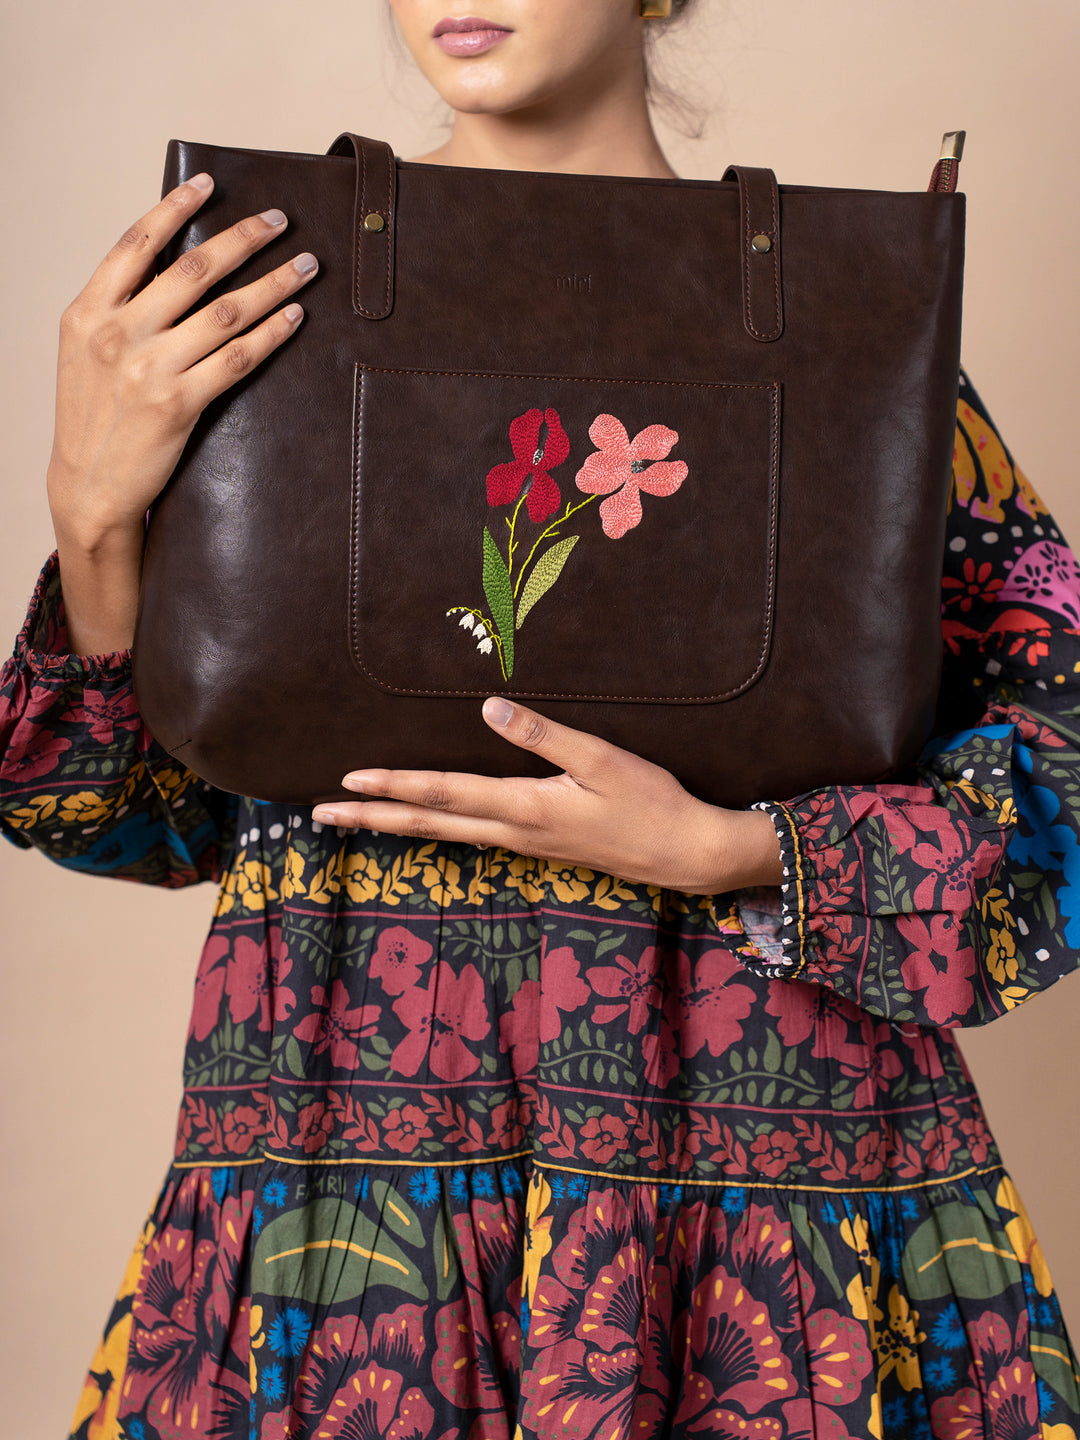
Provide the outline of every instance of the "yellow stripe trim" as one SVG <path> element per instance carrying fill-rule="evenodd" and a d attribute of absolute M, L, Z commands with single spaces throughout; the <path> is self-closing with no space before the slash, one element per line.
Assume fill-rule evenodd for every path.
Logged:
<path fill-rule="evenodd" d="M 537 1169 L 577 1174 L 599 1179 L 655 1186 L 662 1185 L 695 1186 L 705 1188 L 733 1187 L 737 1188 L 785 1190 L 800 1192 L 858 1195 L 872 1193 L 899 1193 L 909 1190 L 936 1187 L 975 1175 L 988 1175 L 1003 1170 L 1002 1164 L 984 1168 L 973 1167 L 939 1179 L 914 1182 L 909 1185 L 845 1187 L 803 1185 L 778 1185 L 765 1181 L 714 1180 L 659 1176 L 653 1177 L 628 1176 L 615 1173 L 581 1169 L 553 1164 L 545 1160 L 537 1160 Z"/>

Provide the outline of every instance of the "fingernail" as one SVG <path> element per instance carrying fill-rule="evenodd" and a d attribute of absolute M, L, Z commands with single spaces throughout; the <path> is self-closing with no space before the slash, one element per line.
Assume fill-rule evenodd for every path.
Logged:
<path fill-rule="evenodd" d="M 342 813 L 332 808 L 318 807 L 313 810 L 312 815 L 313 820 L 324 825 L 337 825 L 345 822 L 345 818 Z"/>
<path fill-rule="evenodd" d="M 309 252 L 305 252 L 295 258 L 292 263 L 297 272 L 302 275 L 306 275 L 311 273 L 317 268 L 318 264 L 317 258 Z"/>
<path fill-rule="evenodd" d="M 304 313 L 302 307 L 298 304 L 293 303 L 284 308 L 283 314 L 290 323 L 295 323 L 300 320 Z"/>
<path fill-rule="evenodd" d="M 262 212 L 259 217 L 265 221 L 270 227 L 277 227 L 285 223 L 287 216 L 280 210 L 275 208 Z"/>
<path fill-rule="evenodd" d="M 513 717 L 514 707 L 510 702 L 501 697 L 490 697 L 484 702 L 483 709 L 484 717 L 492 723 L 500 727 L 505 727 Z"/>
<path fill-rule="evenodd" d="M 202 172 L 189 179 L 186 183 L 196 189 L 203 192 L 207 192 L 212 189 L 213 185 L 212 177 L 207 172 Z"/>
<path fill-rule="evenodd" d="M 364 777 L 356 775 L 350 774 L 344 777 L 342 783 L 343 787 L 355 792 L 364 793 L 366 790 L 366 785 Z"/>

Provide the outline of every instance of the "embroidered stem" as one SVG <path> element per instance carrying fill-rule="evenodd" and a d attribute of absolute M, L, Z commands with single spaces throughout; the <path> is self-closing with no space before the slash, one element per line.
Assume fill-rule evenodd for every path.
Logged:
<path fill-rule="evenodd" d="M 525 572 L 537 549 L 543 540 L 550 535 L 556 533 L 559 526 L 564 523 L 575 513 L 596 500 L 598 496 L 594 494 L 573 507 L 568 506 L 565 514 L 545 528 L 538 537 L 519 571 L 518 579 L 514 591 L 515 598 L 517 597 Z"/>
<path fill-rule="evenodd" d="M 512 518 L 507 522 L 510 529 L 510 535 L 507 571 L 512 574 L 513 558 L 515 543 L 515 534 L 516 522 L 522 505 L 525 501 L 527 492 L 523 490 L 514 509 Z"/>

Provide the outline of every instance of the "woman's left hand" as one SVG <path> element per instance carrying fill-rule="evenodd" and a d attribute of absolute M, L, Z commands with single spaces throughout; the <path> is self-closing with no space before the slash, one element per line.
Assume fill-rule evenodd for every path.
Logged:
<path fill-rule="evenodd" d="M 483 718 L 508 740 L 562 768 L 564 773 L 544 778 L 499 778 L 461 773 L 376 769 L 352 771 L 342 785 L 371 799 L 318 805 L 312 818 L 325 824 L 503 849 L 690 894 L 714 894 L 754 885 L 780 885 L 782 871 L 779 844 L 771 820 L 763 812 L 722 809 L 691 796 L 668 771 L 596 736 L 566 727 L 500 696 L 484 702 Z"/>

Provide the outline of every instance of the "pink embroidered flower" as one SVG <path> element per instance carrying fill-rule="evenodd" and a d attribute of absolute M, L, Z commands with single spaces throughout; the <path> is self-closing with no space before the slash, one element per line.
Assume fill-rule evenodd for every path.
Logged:
<path fill-rule="evenodd" d="M 550 468 L 565 461 L 571 447 L 557 412 L 552 407 L 542 411 L 534 407 L 511 421 L 509 435 L 515 459 L 492 467 L 486 476 L 488 503 L 494 507 L 516 502 L 524 485 L 527 489 L 527 507 L 530 518 L 537 523 L 547 519 L 559 506 L 561 498 L 558 486 L 548 472 Z"/>
<path fill-rule="evenodd" d="M 609 495 L 599 508 L 604 533 L 610 538 L 619 538 L 639 524 L 642 518 L 640 491 L 656 496 L 670 496 L 679 488 L 686 476 L 688 467 L 684 461 L 667 461 L 663 459 L 678 440 L 678 432 L 659 424 L 648 425 L 630 441 L 625 426 L 611 414 L 599 414 L 590 426 L 589 435 L 598 449 L 587 458 L 575 477 L 576 486 L 585 493 Z"/>

